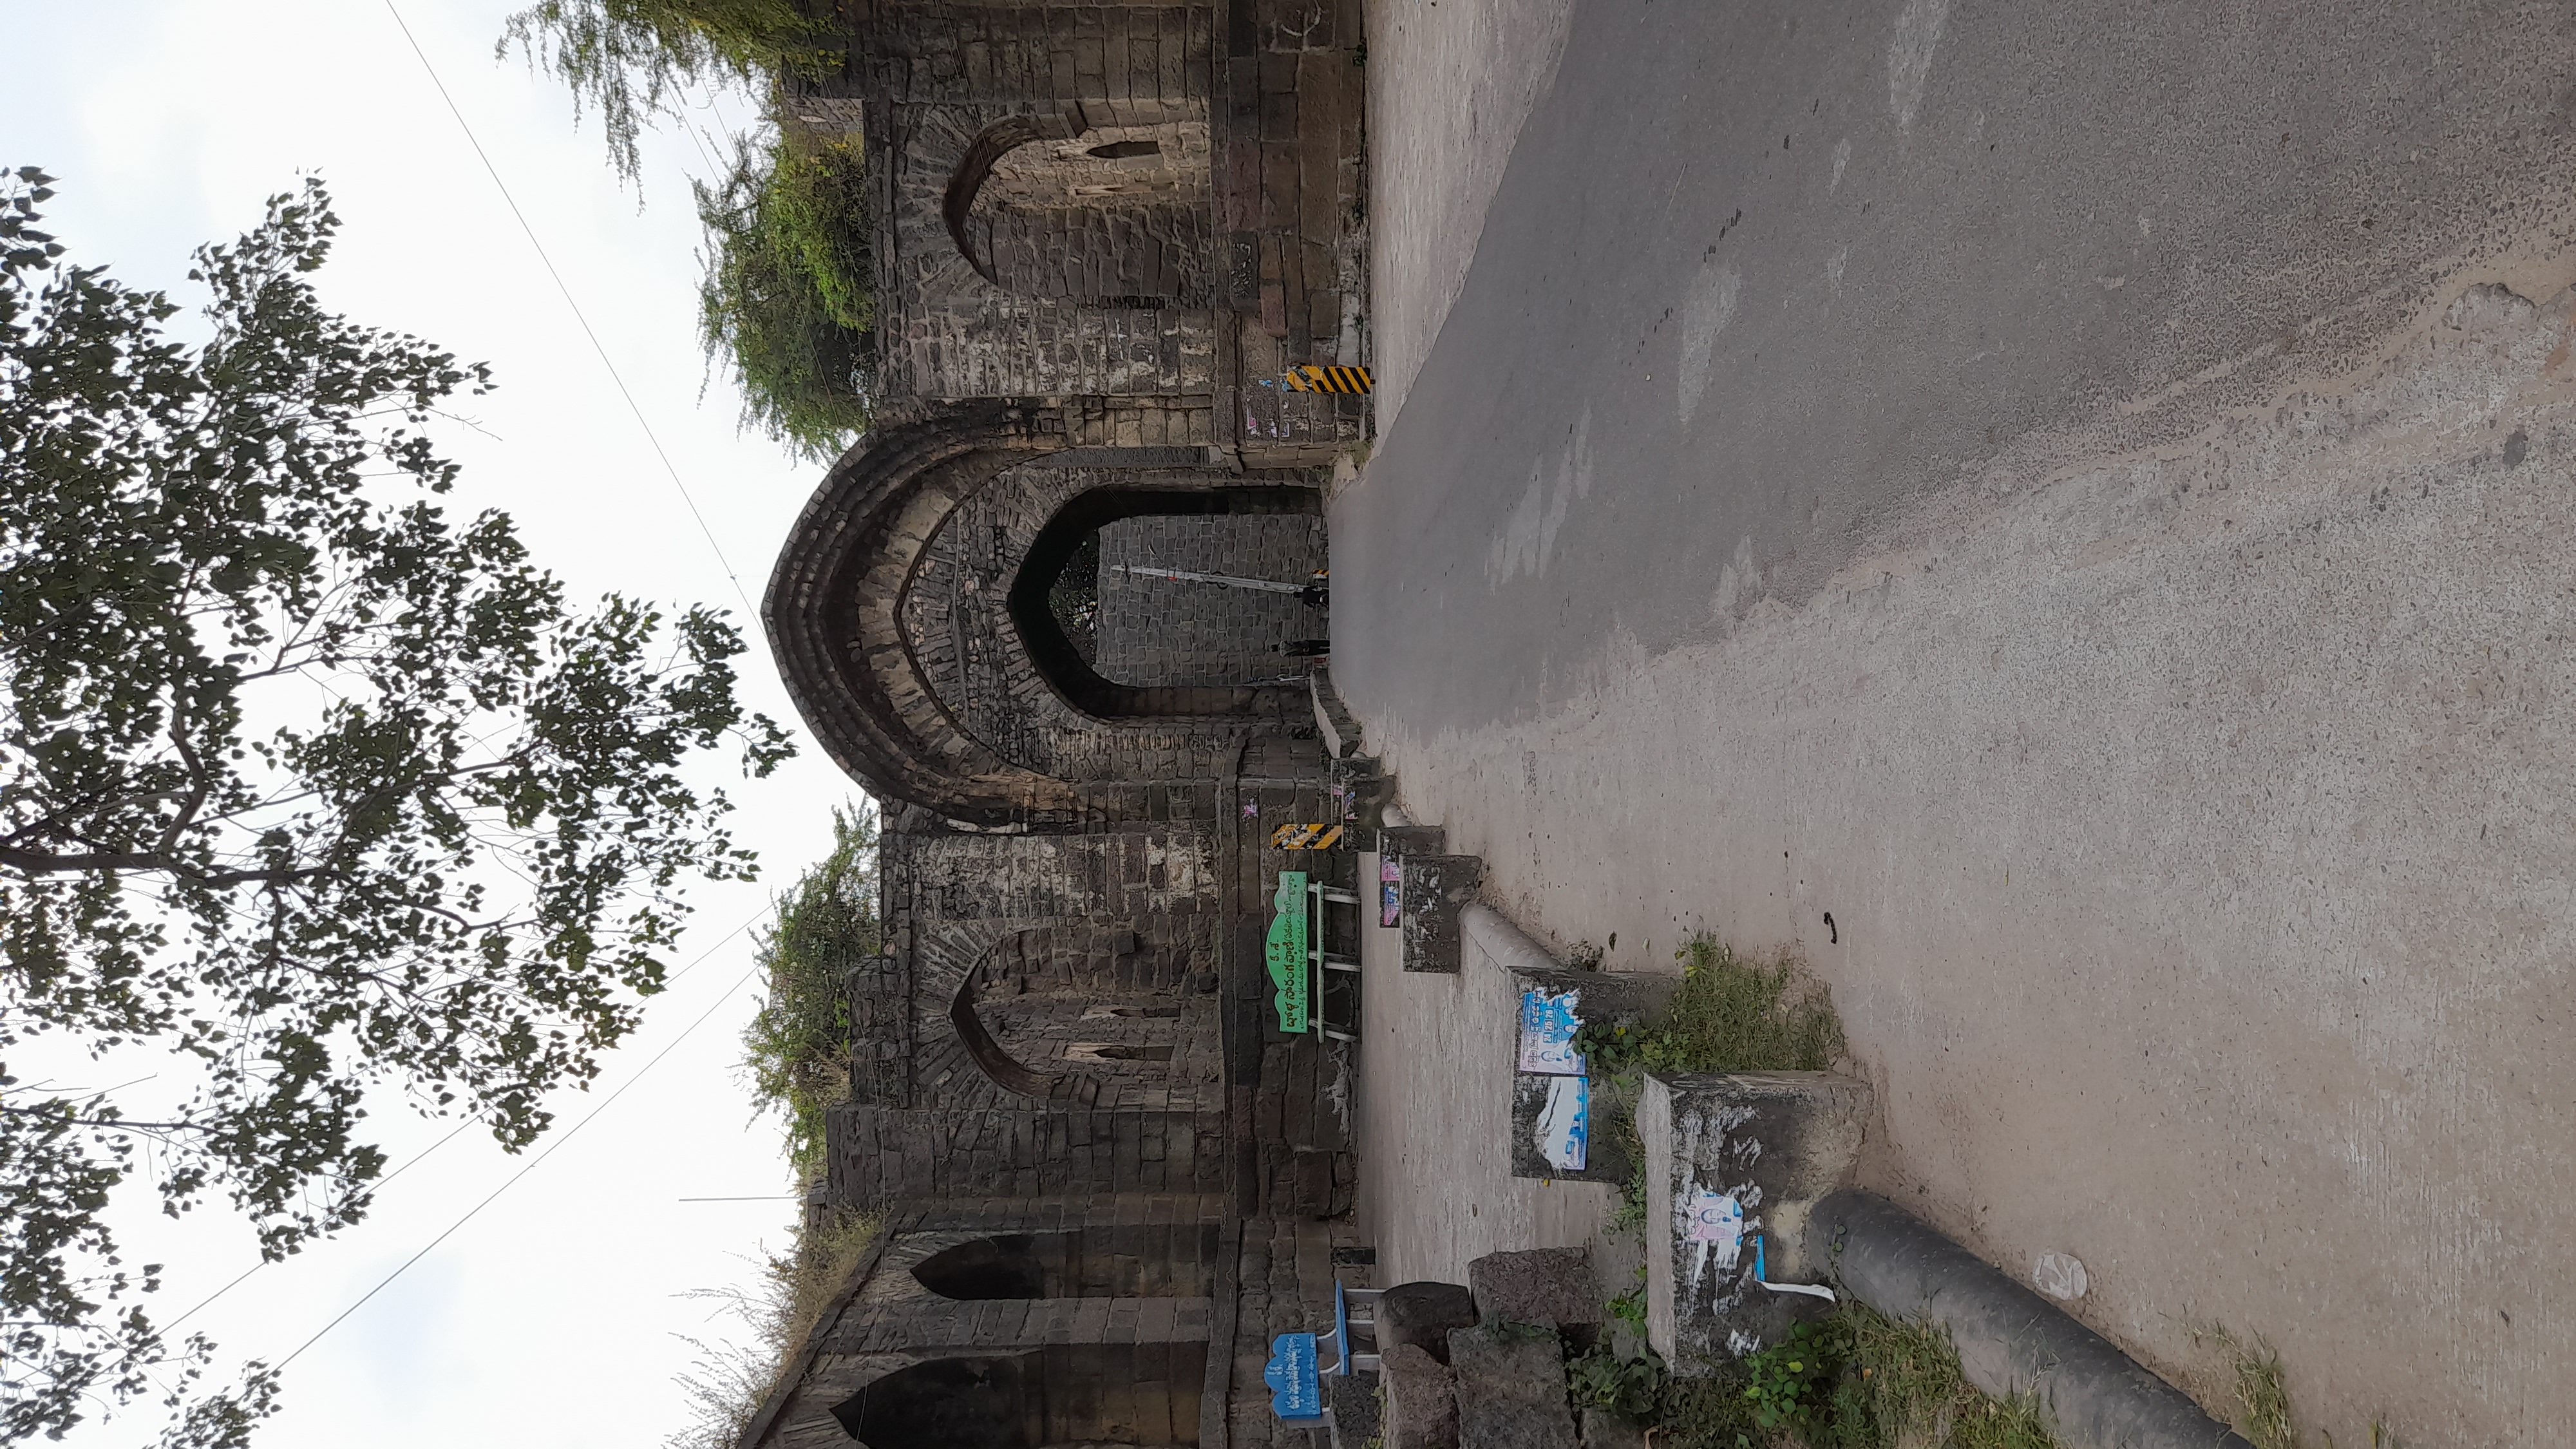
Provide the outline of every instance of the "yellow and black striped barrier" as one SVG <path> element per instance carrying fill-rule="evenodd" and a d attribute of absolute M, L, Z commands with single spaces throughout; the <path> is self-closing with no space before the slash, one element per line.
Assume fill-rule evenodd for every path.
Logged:
<path fill-rule="evenodd" d="M 1271 833 L 1270 842 L 1272 848 L 1284 850 L 1327 850 L 1338 844 L 1344 836 L 1344 827 L 1337 824 L 1291 824 L 1280 826 Z"/>
<path fill-rule="evenodd" d="M 1285 377 L 1290 390 L 1301 392 L 1347 394 L 1364 394 L 1372 391 L 1372 380 L 1367 368 L 1352 366 L 1327 366 L 1310 364 L 1292 367 Z"/>

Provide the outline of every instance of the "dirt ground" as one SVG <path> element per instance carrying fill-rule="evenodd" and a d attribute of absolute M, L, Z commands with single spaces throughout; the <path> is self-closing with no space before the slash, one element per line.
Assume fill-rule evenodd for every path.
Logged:
<path fill-rule="evenodd" d="M 1334 503 L 1335 675 L 1415 816 L 1488 862 L 1488 895 L 1543 940 L 1620 939 L 1611 967 L 1660 968 L 1691 929 L 1801 950 L 1831 988 L 1882 1112 L 1868 1179 L 2014 1274 L 2051 1249 L 2080 1256 L 2093 1282 L 2076 1315 L 2212 1404 L 2225 1400 L 2208 1324 L 2269 1337 L 2309 1423 L 2352 1445 L 2381 1417 L 2407 1444 L 2562 1444 L 2576 1439 L 2576 934 L 2576 280 L 2566 215 L 2504 176 L 2480 217 L 2406 208 L 2411 146 L 2526 146 L 2576 72 L 2576 47 L 2525 12 L 2478 8 L 2508 45 L 2369 44 L 2369 30 L 2430 12 L 2360 11 L 2262 44 L 2341 44 L 2339 63 L 2424 86 L 2425 102 L 2299 110 L 2259 139 L 2368 167 L 2397 200 L 2342 219 L 2331 195 L 2256 197 L 2248 237 L 2409 238 L 2405 265 L 2340 311 L 2303 255 L 2257 276 L 2158 203 L 2112 214 L 2135 270 L 2060 257 L 2047 311 L 1941 336 L 1960 367 L 2003 367 L 2076 330 L 2153 333 L 2117 380 L 2063 403 L 1961 418 L 1908 401 L 1950 379 L 1929 367 L 1874 393 L 1880 412 L 1789 418 L 1774 473 L 1737 480 L 1713 434 L 1769 439 L 1737 394 L 1911 319 L 1905 294 L 1839 333 L 1862 264 L 1793 234 L 1677 285 L 1662 260 L 1596 301 L 1480 284 L 1463 249 L 1511 186 L 1514 112 L 1544 115 L 1604 8 L 1643 32 L 1676 21 L 1653 5 L 1564 6 L 1372 6 L 1370 56 L 1379 365 L 1393 392 L 1378 455 Z M 1501 1178 L 1501 1097 L 1474 1084 L 1508 1059 L 1511 1007 L 1472 965 L 1451 981 L 1371 970 L 1362 1088 L 1363 1212 L 1392 1276 L 1452 1277 L 1486 1249 L 1583 1240 L 1604 1193 Z M 1859 149 L 1777 123 L 1760 135 L 1768 185 L 1829 210 L 2045 131 L 2017 30 L 1962 2 L 1858 6 L 1821 108 L 1848 101 Z M 1451 308 L 1613 313 L 1631 361 L 1556 378 L 1567 416 L 1477 393 L 1509 360 Z M 1973 459 L 1869 512 L 1781 503 L 1816 457 L 1867 484 L 1944 428 L 1974 444 Z M 1726 487 L 1753 489 L 1783 519 L 1661 569 L 1624 562 L 1734 506 Z M 1543 441 L 1410 502 L 1440 458 L 1523 424 Z M 2018 275 L 1920 234 L 1909 245 L 2010 299 Z M 1666 411 L 1671 445 L 1609 418 L 1641 398 Z M 2243 344 L 2215 342 L 2258 306 L 2293 320 Z M 2094 180 L 2191 196 L 2188 154 L 2174 173 Z M 1648 203 L 1715 206 L 1680 174 Z M 1989 217 L 2042 220 L 1977 180 Z M 2465 106 L 2452 130 L 2413 127 L 2435 102 Z M 2255 14 L 2200 5 L 2212 35 Z M 1863 181 L 1873 148 L 1913 169 Z M 2462 83 L 2453 66 L 2538 66 Z M 2117 75 L 2212 74 L 2139 61 Z"/>

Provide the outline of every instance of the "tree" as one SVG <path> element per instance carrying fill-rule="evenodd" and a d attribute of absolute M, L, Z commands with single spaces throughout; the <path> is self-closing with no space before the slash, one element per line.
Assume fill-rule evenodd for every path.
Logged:
<path fill-rule="evenodd" d="M 598 112 L 620 177 L 632 180 L 641 169 L 636 139 L 655 114 L 672 112 L 688 90 L 828 70 L 839 58 L 829 49 L 830 27 L 804 14 L 792 0 L 543 0 L 510 17 L 497 50 L 504 55 L 514 46 L 532 62 L 562 78 L 574 91 L 576 107 Z"/>
<path fill-rule="evenodd" d="M 318 181 L 273 199 L 259 228 L 195 254 L 212 340 L 191 348 L 164 335 L 174 303 L 72 263 L 37 225 L 51 179 L 30 167 L 0 180 L 0 1054 L 71 1042 L 94 1057 L 137 1046 L 173 1054 L 191 1079 L 163 1110 L 127 1112 L 118 1092 L 0 1081 L 0 1444 L 62 1431 L 89 1409 L 160 1392 L 175 1412 L 166 1443 L 238 1445 L 274 1400 L 275 1377 L 257 1367 L 237 1394 L 197 1391 L 209 1344 L 168 1344 L 140 1306 L 158 1270 L 125 1270 L 102 1211 L 149 1145 L 162 1206 L 177 1214 L 219 1195 L 247 1217 L 271 1260 L 359 1219 L 386 1158 L 360 1132 L 369 1087 L 399 1089 L 425 1112 L 473 1114 L 515 1151 L 547 1127 L 542 1094 L 596 1076 L 600 1054 L 632 1031 L 684 920 L 683 878 L 747 878 L 754 861 L 720 826 L 729 803 L 683 778 L 693 757 L 731 742 L 755 777 L 792 752 L 780 727 L 736 703 L 732 661 L 745 647 L 721 613 L 693 607 L 672 618 L 620 596 L 580 609 L 527 556 L 504 513 L 453 520 L 433 501 L 458 475 L 422 431 L 448 397 L 488 387 L 487 369 L 323 310 L 310 282 L 339 224 Z"/>
<path fill-rule="evenodd" d="M 780 900 L 759 957 L 768 983 L 763 1006 L 743 1031 L 744 1063 L 756 1102 L 784 1118 L 788 1156 L 801 1188 L 820 1180 L 824 1173 L 824 1113 L 850 1094 L 851 1015 L 846 983 L 848 971 L 884 948 L 878 896 L 878 820 L 871 807 L 834 811 L 835 846 L 830 855 L 807 871 L 793 891 Z"/>
<path fill-rule="evenodd" d="M 737 137 L 732 165 L 721 183 L 692 182 L 707 241 L 700 295 L 701 334 L 710 364 L 729 361 L 743 400 L 742 422 L 809 459 L 828 462 L 869 426 L 875 366 L 873 242 L 861 144 L 856 137 L 802 137 L 778 128 L 762 141 Z"/>

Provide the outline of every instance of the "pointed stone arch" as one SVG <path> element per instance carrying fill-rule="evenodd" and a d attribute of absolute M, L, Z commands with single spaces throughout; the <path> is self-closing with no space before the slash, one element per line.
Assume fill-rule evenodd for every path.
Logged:
<path fill-rule="evenodd" d="M 1030 614 L 1029 590 L 1082 522 L 1150 512 L 1317 511 L 1321 493 L 1299 473 L 1234 474 L 1218 469 L 1065 469 L 1029 466 L 1057 453 L 1109 462 L 1120 449 L 1072 450 L 1090 431 L 1116 436 L 1118 424 L 1084 420 L 1080 406 L 972 400 L 931 406 L 912 419 L 873 431 L 833 466 L 791 533 L 772 575 L 763 613 L 773 651 L 797 708 L 830 757 L 881 798 L 918 804 L 962 825 L 1044 828 L 1133 817 L 1134 780 L 1222 776 L 1253 731 L 1289 727 L 1303 716 L 1301 692 L 1285 687 L 1139 689 L 1102 680 Z M 976 547 L 990 582 L 969 577 L 936 600 L 914 597 L 926 571 L 954 570 L 954 551 L 937 542 L 962 506 L 980 497 L 1012 503 L 1016 524 Z M 951 648 L 968 625 L 981 632 Z M 1074 521 L 1048 531 L 1058 513 Z"/>

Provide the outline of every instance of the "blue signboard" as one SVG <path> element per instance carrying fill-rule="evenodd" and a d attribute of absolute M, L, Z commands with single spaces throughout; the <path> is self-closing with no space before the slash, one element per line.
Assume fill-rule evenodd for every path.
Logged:
<path fill-rule="evenodd" d="M 1311 1333 L 1290 1333 L 1277 1336 L 1273 1342 L 1273 1355 L 1264 1372 L 1264 1381 L 1273 1391 L 1273 1411 L 1282 1422 L 1317 1422 L 1323 1418 L 1322 1397 L 1315 1335 Z"/>

